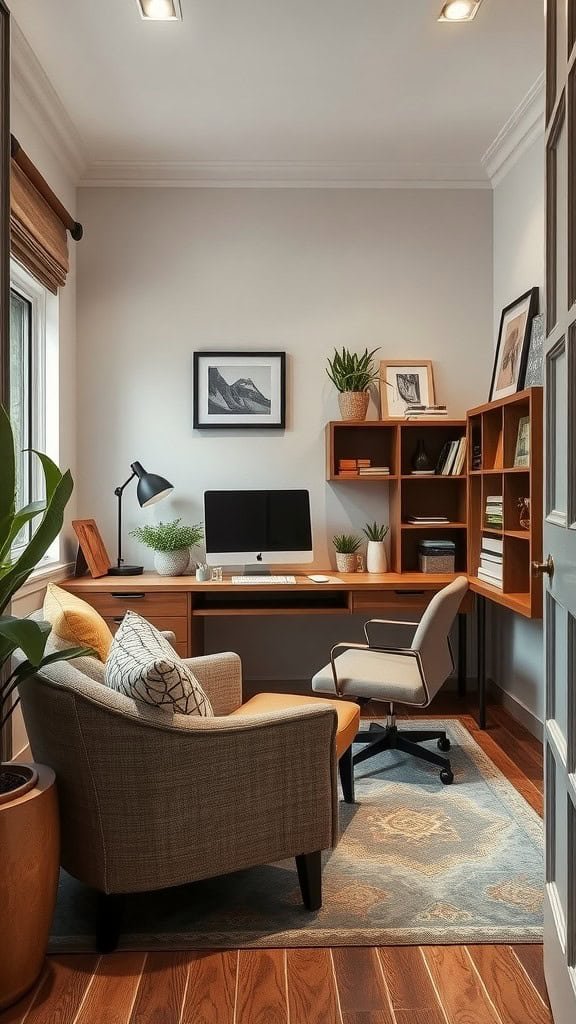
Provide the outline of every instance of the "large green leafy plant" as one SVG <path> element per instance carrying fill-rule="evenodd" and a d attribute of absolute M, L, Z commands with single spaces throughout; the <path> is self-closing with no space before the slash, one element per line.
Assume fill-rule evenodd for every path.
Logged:
<path fill-rule="evenodd" d="M 63 660 L 70 660 L 91 652 L 84 648 L 76 648 L 45 654 L 46 644 L 51 627 L 47 622 L 20 619 L 5 613 L 14 595 L 26 581 L 62 529 L 65 508 L 73 491 L 73 482 L 69 469 L 64 474 L 44 453 L 34 452 L 41 464 L 45 482 L 45 500 L 32 503 L 20 510 L 16 509 L 15 449 L 11 424 L 5 409 L 0 404 L 0 734 L 18 702 L 13 695 L 19 683 L 46 665 Z M 24 527 L 38 518 L 38 523 L 27 546 L 14 558 L 12 554 L 15 539 Z M 13 653 L 20 648 L 27 658 L 13 669 L 10 664 Z"/>

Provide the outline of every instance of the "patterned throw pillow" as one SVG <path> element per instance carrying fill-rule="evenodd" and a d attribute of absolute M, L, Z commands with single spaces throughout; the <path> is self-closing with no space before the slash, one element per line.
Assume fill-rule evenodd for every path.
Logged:
<path fill-rule="evenodd" d="M 199 682 L 189 668 L 178 656 L 169 643 L 154 626 L 135 612 L 128 611 L 114 637 L 106 663 L 105 681 L 109 687 L 128 696 L 147 704 L 163 707 L 172 712 L 207 717 L 213 717 L 213 709 Z"/>

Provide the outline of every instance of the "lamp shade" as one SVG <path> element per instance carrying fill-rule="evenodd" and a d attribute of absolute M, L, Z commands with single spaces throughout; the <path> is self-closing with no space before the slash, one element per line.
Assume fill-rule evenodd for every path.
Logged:
<path fill-rule="evenodd" d="M 137 498 L 141 507 L 146 507 L 168 496 L 173 490 L 173 485 L 164 478 L 155 474 L 146 472 L 139 462 L 135 462 L 130 466 L 138 478 L 137 491 Z"/>

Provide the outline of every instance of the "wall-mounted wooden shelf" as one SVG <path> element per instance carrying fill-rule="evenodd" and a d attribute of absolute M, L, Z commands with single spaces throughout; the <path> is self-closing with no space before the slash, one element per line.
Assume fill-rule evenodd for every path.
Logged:
<path fill-rule="evenodd" d="M 468 570 L 472 591 L 529 618 L 539 618 L 542 614 L 542 582 L 532 575 L 532 561 L 542 561 L 542 496 L 543 408 L 542 387 L 535 387 L 471 410 L 467 415 L 468 431 Z M 503 588 L 493 586 L 477 576 L 483 535 L 502 539 L 503 573 Z M 530 462 L 528 466 L 516 467 L 514 463 L 519 422 L 524 415 L 530 419 Z M 501 530 L 485 524 L 486 499 L 490 495 L 502 495 L 503 523 Z M 530 500 L 530 530 L 520 527 L 518 503 L 522 497 Z M 481 469 L 471 469 L 474 445 L 481 445 Z"/>

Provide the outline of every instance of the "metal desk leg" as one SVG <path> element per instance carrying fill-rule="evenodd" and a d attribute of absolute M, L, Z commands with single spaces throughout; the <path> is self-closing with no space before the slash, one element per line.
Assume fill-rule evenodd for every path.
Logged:
<path fill-rule="evenodd" d="M 485 658 L 486 652 L 486 600 L 481 596 L 477 594 L 476 598 L 477 620 L 477 646 L 478 668 L 477 672 L 478 694 L 478 722 L 481 729 L 486 729 L 486 662 Z"/>
<path fill-rule="evenodd" d="M 460 698 L 465 697 L 466 693 L 467 661 L 467 616 L 463 613 L 459 613 L 458 618 L 458 694 Z"/>

